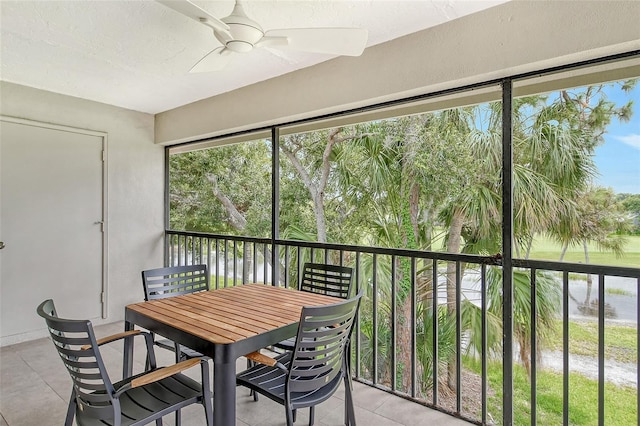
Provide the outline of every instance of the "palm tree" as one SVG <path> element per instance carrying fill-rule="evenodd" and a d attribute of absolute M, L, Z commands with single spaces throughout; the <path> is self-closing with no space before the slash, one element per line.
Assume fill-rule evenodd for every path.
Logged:
<path fill-rule="evenodd" d="M 535 356 L 539 357 L 541 348 L 546 338 L 550 337 L 554 329 L 554 322 L 561 299 L 561 288 L 553 274 L 539 270 L 536 275 L 535 312 L 532 312 L 531 276 L 530 271 L 517 269 L 513 271 L 514 323 L 514 333 L 518 343 L 520 358 L 529 376 L 532 352 L 532 321 L 536 321 L 536 328 L 537 332 L 535 337 L 537 350 Z M 487 348 L 484 348 L 481 338 L 481 312 L 479 306 L 467 301 L 463 306 L 463 316 L 469 337 L 469 343 L 466 353 L 479 354 L 488 349 L 490 355 L 501 356 L 499 350 L 501 346 L 502 302 L 502 268 L 490 267 L 487 272 Z"/>
<path fill-rule="evenodd" d="M 540 98 L 529 97 L 514 102 L 514 139 L 513 194 L 515 210 L 514 215 L 514 244 L 517 253 L 526 252 L 534 235 L 549 227 L 565 207 L 561 183 L 573 184 L 581 180 L 574 176 L 565 176 L 576 170 L 571 168 L 563 174 L 565 168 L 553 169 L 552 164 L 566 166 L 562 162 L 563 156 L 583 158 L 572 151 L 555 157 L 549 147 L 554 148 L 572 137 L 570 129 L 551 128 L 535 114 L 535 106 L 540 104 Z M 484 124 L 484 128 L 475 125 L 480 120 L 474 119 L 469 123 L 468 146 L 474 157 L 480 159 L 474 180 L 467 190 L 451 200 L 442 212 L 442 217 L 449 229 L 447 248 L 453 252 L 456 248 L 456 241 L 464 241 L 461 252 L 488 254 L 499 252 L 501 229 L 501 145 L 499 104 L 490 104 L 477 109 L 475 114 L 480 114 L 484 108 L 488 119 Z M 520 358 L 527 367 L 530 359 L 530 326 L 535 317 L 531 316 L 531 298 L 519 297 L 519 286 L 528 286 L 529 281 L 516 270 L 514 276 L 514 333 L 520 345 Z M 553 292 L 536 292 L 537 306 L 555 307 L 539 311 L 541 328 L 552 324 L 551 320 L 558 308 Z M 501 295 L 501 274 L 498 280 L 494 272 L 488 276 L 487 286 L 489 294 Z M 493 300 L 491 304 L 494 308 L 493 314 L 500 318 L 502 314 L 494 309 L 502 306 L 501 300 Z M 465 314 L 474 315 L 477 311 L 467 306 Z M 471 328 L 471 342 L 478 341 L 473 335 L 478 331 Z M 551 171 L 543 172 L 541 164 L 547 164 Z M 464 318 L 467 323 L 475 321 L 471 318 Z M 566 149 L 572 145 L 563 145 Z M 539 119 L 532 119 L 529 114 Z M 555 158 L 559 163 L 552 163 Z"/>
<path fill-rule="evenodd" d="M 364 136 L 353 143 L 354 152 L 358 154 L 359 174 L 360 188 L 368 187 L 357 192 L 370 193 L 369 200 L 375 203 L 374 211 L 377 215 L 376 225 L 373 229 L 377 231 L 376 243 L 394 247 L 417 248 L 420 235 L 416 220 L 417 194 L 420 190 L 418 182 L 412 176 L 414 171 L 411 167 L 411 157 L 406 155 L 413 140 L 405 138 L 408 133 L 417 131 L 418 122 L 410 119 L 398 119 L 367 126 L 366 131 L 361 132 Z M 412 316 L 410 292 L 411 288 L 411 266 L 407 258 L 397 258 L 396 263 L 396 275 L 393 280 L 385 280 L 388 286 L 384 290 L 387 294 L 396 293 L 397 299 L 398 316 L 396 326 L 399 365 L 403 366 L 400 376 L 402 388 L 408 391 L 411 385 L 411 375 L 407 373 L 411 365 L 411 353 L 405 349 L 411 346 L 411 330 Z M 390 288 L 392 282 L 396 284 L 395 288 Z M 362 180 L 363 175 L 371 178 Z M 352 161 L 353 157 L 344 160 Z M 348 169 L 346 161 L 343 165 Z M 390 297 L 383 300 L 391 301 Z"/>
<path fill-rule="evenodd" d="M 362 137 L 352 142 L 340 160 L 340 180 L 348 189 L 342 191 L 349 195 L 348 202 L 360 204 L 362 209 L 370 210 L 375 225 L 369 227 L 372 244 L 422 250 L 430 248 L 436 216 L 435 212 L 446 196 L 448 188 L 458 188 L 457 180 L 464 175 L 463 168 L 456 161 L 456 150 L 451 142 L 454 127 L 447 125 L 451 120 L 447 114 L 427 114 L 399 118 L 357 126 Z M 395 288 L 385 290 L 396 294 L 398 316 L 397 321 L 397 356 L 403 390 L 409 390 L 412 376 L 408 373 L 412 355 L 405 349 L 411 345 L 413 316 L 410 296 L 412 277 L 411 265 L 409 259 L 397 257 L 396 264 Z M 430 264 L 426 267 L 419 267 L 420 275 L 414 279 L 422 283 L 419 296 L 424 306 L 430 306 L 433 295 Z M 427 309 L 418 307 L 426 322 L 432 321 Z M 417 377 L 424 377 L 421 371 L 423 365 L 418 365 Z M 460 148 L 458 158 L 464 158 L 464 151 Z"/>
<path fill-rule="evenodd" d="M 578 226 L 571 235 L 563 235 L 563 250 L 560 261 L 564 255 L 566 248 L 572 243 L 581 244 L 583 248 L 585 264 L 590 264 L 588 245 L 592 241 L 601 250 L 611 251 L 618 256 L 623 256 L 626 240 L 622 233 L 630 228 L 630 222 L 619 209 L 615 201 L 615 195 L 611 189 L 599 188 L 590 188 L 586 191 L 579 193 L 576 202 L 575 220 Z M 591 274 L 587 274 L 587 288 L 584 302 L 576 301 L 581 309 L 589 309 L 593 282 Z"/>
<path fill-rule="evenodd" d="M 618 108 L 596 96 L 602 93 L 602 86 L 587 88 L 572 95 L 564 90 L 553 102 L 543 95 L 515 99 L 513 115 L 513 148 L 514 246 L 517 254 L 527 257 L 534 235 L 545 232 L 551 232 L 563 241 L 585 241 L 585 233 L 603 236 L 598 240 L 604 246 L 619 250 L 619 239 L 604 239 L 608 228 L 594 220 L 592 229 L 581 222 L 581 196 L 595 173 L 593 152 L 612 117 L 629 118 L 631 104 Z M 456 249 L 455 242 L 464 237 L 465 244 L 461 251 L 490 254 L 499 247 L 500 178 L 501 152 L 498 104 L 492 104 L 485 129 L 479 130 L 470 125 L 469 146 L 476 158 L 483 159 L 479 172 L 469 190 L 453 200 L 443 211 L 443 218 L 449 227 L 449 249 Z M 531 299 L 518 297 L 518 286 L 529 282 L 516 271 L 514 275 L 514 331 L 519 342 L 521 360 L 527 366 L 530 360 L 528 331 L 534 318 L 530 313 Z M 555 302 L 556 294 L 550 290 L 536 293 L 537 306 L 546 308 L 535 314 L 543 327 L 552 324 L 550 319 L 560 307 Z M 554 285 L 548 277 L 541 277 L 540 285 Z M 495 279 L 488 282 L 490 293 L 499 282 Z M 624 82 L 623 89 L 633 87 L 634 82 Z"/>
<path fill-rule="evenodd" d="M 559 93 L 554 101 L 545 105 L 540 114 L 538 121 L 550 128 L 568 128 L 570 137 L 557 143 L 554 150 L 546 150 L 552 154 L 546 156 L 550 161 L 542 162 L 542 173 L 555 173 L 560 170 L 567 180 L 561 180 L 563 195 L 574 202 L 548 231 L 553 236 L 563 245 L 561 260 L 569 244 L 583 241 L 582 237 L 575 238 L 585 223 L 580 224 L 580 214 L 577 202 L 584 199 L 597 173 L 592 157 L 595 148 L 603 143 L 607 127 L 615 117 L 621 121 L 629 121 L 633 112 L 633 100 L 619 106 L 608 100 L 604 88 L 619 85 L 622 92 L 627 92 L 634 88 L 638 80 L 634 79 L 615 84 L 590 86 L 573 91 L 564 90 Z M 565 149 L 568 144 L 572 149 Z"/>

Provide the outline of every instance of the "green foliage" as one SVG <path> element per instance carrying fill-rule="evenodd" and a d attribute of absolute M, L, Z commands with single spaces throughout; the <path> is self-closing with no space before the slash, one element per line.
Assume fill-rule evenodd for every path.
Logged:
<path fill-rule="evenodd" d="M 481 307 L 468 300 L 463 300 L 462 305 L 461 317 L 463 323 L 462 327 L 466 332 L 469 342 L 465 354 L 469 356 L 479 356 L 483 351 L 485 347 L 482 340 L 482 312 Z M 502 325 L 501 316 L 493 311 L 489 310 L 486 313 L 486 349 L 488 357 L 500 358 L 502 345 Z"/>
<path fill-rule="evenodd" d="M 377 352 L 378 377 L 375 380 L 382 382 L 390 383 L 391 377 L 391 353 L 392 349 L 391 340 L 391 333 L 392 327 L 390 323 L 390 312 L 388 303 L 382 303 L 379 310 L 376 332 L 374 336 L 374 331 L 373 312 L 365 309 L 360 311 L 360 322 L 361 344 L 360 349 L 361 363 L 362 367 L 365 372 L 364 376 L 373 380 L 373 371 L 374 347 Z"/>
<path fill-rule="evenodd" d="M 618 194 L 616 196 L 617 201 L 621 203 L 624 209 L 629 212 L 640 215 L 640 194 L 631 194 L 624 193 Z"/>
<path fill-rule="evenodd" d="M 528 372 L 532 356 L 539 356 L 531 353 L 532 325 L 536 321 L 536 338 L 538 350 L 544 345 L 553 331 L 556 319 L 561 306 L 561 287 L 552 274 L 544 271 L 538 271 L 536 275 L 536 293 L 532 295 L 532 291 L 530 271 L 517 269 L 513 273 L 513 329 L 520 348 L 520 359 Z M 487 286 L 488 312 L 499 318 L 502 318 L 503 297 L 502 284 L 502 268 L 490 267 L 487 272 Z M 536 298 L 536 311 L 532 313 L 532 296 Z"/>
<path fill-rule="evenodd" d="M 631 227 L 630 232 L 640 236 L 640 194 L 628 194 L 624 193 L 622 194 L 617 194 L 616 199 L 620 205 L 621 210 L 625 211 L 628 218 L 631 222 Z"/>
<path fill-rule="evenodd" d="M 560 241 L 565 243 L 591 241 L 595 243 L 598 249 L 611 251 L 619 257 L 624 253 L 625 239 L 621 234 L 630 228 L 630 222 L 620 210 L 612 190 L 604 188 L 589 188 L 580 192 L 575 197 L 576 206 L 574 218 L 578 226 L 572 230 L 569 238 L 560 238 Z"/>
<path fill-rule="evenodd" d="M 170 225 L 172 229 L 204 232 L 225 233 L 235 235 L 270 236 L 271 211 L 271 168 L 270 151 L 271 145 L 269 141 L 255 141 L 246 143 L 170 155 L 169 159 Z M 222 201 L 226 196 L 233 210 L 224 205 Z"/>
<path fill-rule="evenodd" d="M 420 329 L 417 333 L 417 347 L 418 351 L 417 355 L 422 368 L 421 389 L 424 392 L 433 388 L 434 382 L 434 360 L 433 343 L 434 333 L 433 308 L 427 308 L 417 316 L 424 318 Z M 456 332 L 455 317 L 451 317 L 447 311 L 446 306 L 440 305 L 437 311 L 437 351 L 438 369 L 441 371 L 446 371 L 448 360 L 455 355 L 456 347 Z"/>

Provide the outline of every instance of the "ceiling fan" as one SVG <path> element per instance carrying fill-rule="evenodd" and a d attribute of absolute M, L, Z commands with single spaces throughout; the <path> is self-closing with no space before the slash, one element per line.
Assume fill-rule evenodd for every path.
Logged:
<path fill-rule="evenodd" d="M 230 15 L 221 19 L 216 18 L 203 9 L 187 0 L 156 0 L 160 3 L 212 29 L 215 37 L 222 45 L 214 49 L 196 63 L 188 72 L 207 72 L 221 70 L 235 53 L 247 53 L 257 48 L 265 47 L 279 49 L 289 49 L 301 51 L 336 55 L 355 56 L 361 55 L 366 45 L 368 34 L 367 29 L 353 28 L 301 28 L 279 29 L 264 31 L 260 25 L 246 15 L 241 1 L 237 0 L 234 9 Z"/>

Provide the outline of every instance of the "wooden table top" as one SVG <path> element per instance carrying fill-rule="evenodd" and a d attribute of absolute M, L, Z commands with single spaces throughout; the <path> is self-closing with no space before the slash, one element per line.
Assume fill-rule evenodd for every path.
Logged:
<path fill-rule="evenodd" d="M 247 284 L 238 286 L 143 302 L 127 305 L 126 309 L 136 312 L 161 323 L 167 324 L 215 344 L 228 344 L 284 326 L 299 322 L 302 306 L 317 306 L 342 302 L 339 298 L 261 284 Z"/>

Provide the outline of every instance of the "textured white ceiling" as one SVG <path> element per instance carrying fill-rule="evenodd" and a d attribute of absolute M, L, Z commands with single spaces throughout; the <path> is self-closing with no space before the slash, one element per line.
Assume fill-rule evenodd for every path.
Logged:
<path fill-rule="evenodd" d="M 188 70 L 204 55 L 219 45 L 210 29 L 152 0 L 116 1 L 79 0 L 71 1 L 13 1 L 1 0 L 0 5 L 0 79 L 6 81 L 149 113 L 157 113 L 322 62 L 332 58 L 327 55 L 257 49 L 247 54 L 237 54 L 224 71 L 189 75 Z M 262 25 L 263 29 L 314 27 L 354 27 L 367 28 L 369 32 L 368 47 L 448 21 L 502 3 L 507 0 L 272 0 L 248 1 L 243 3 L 247 15 Z M 199 1 L 195 3 L 220 19 L 230 14 L 234 4 L 233 0 L 217 1 Z"/>

